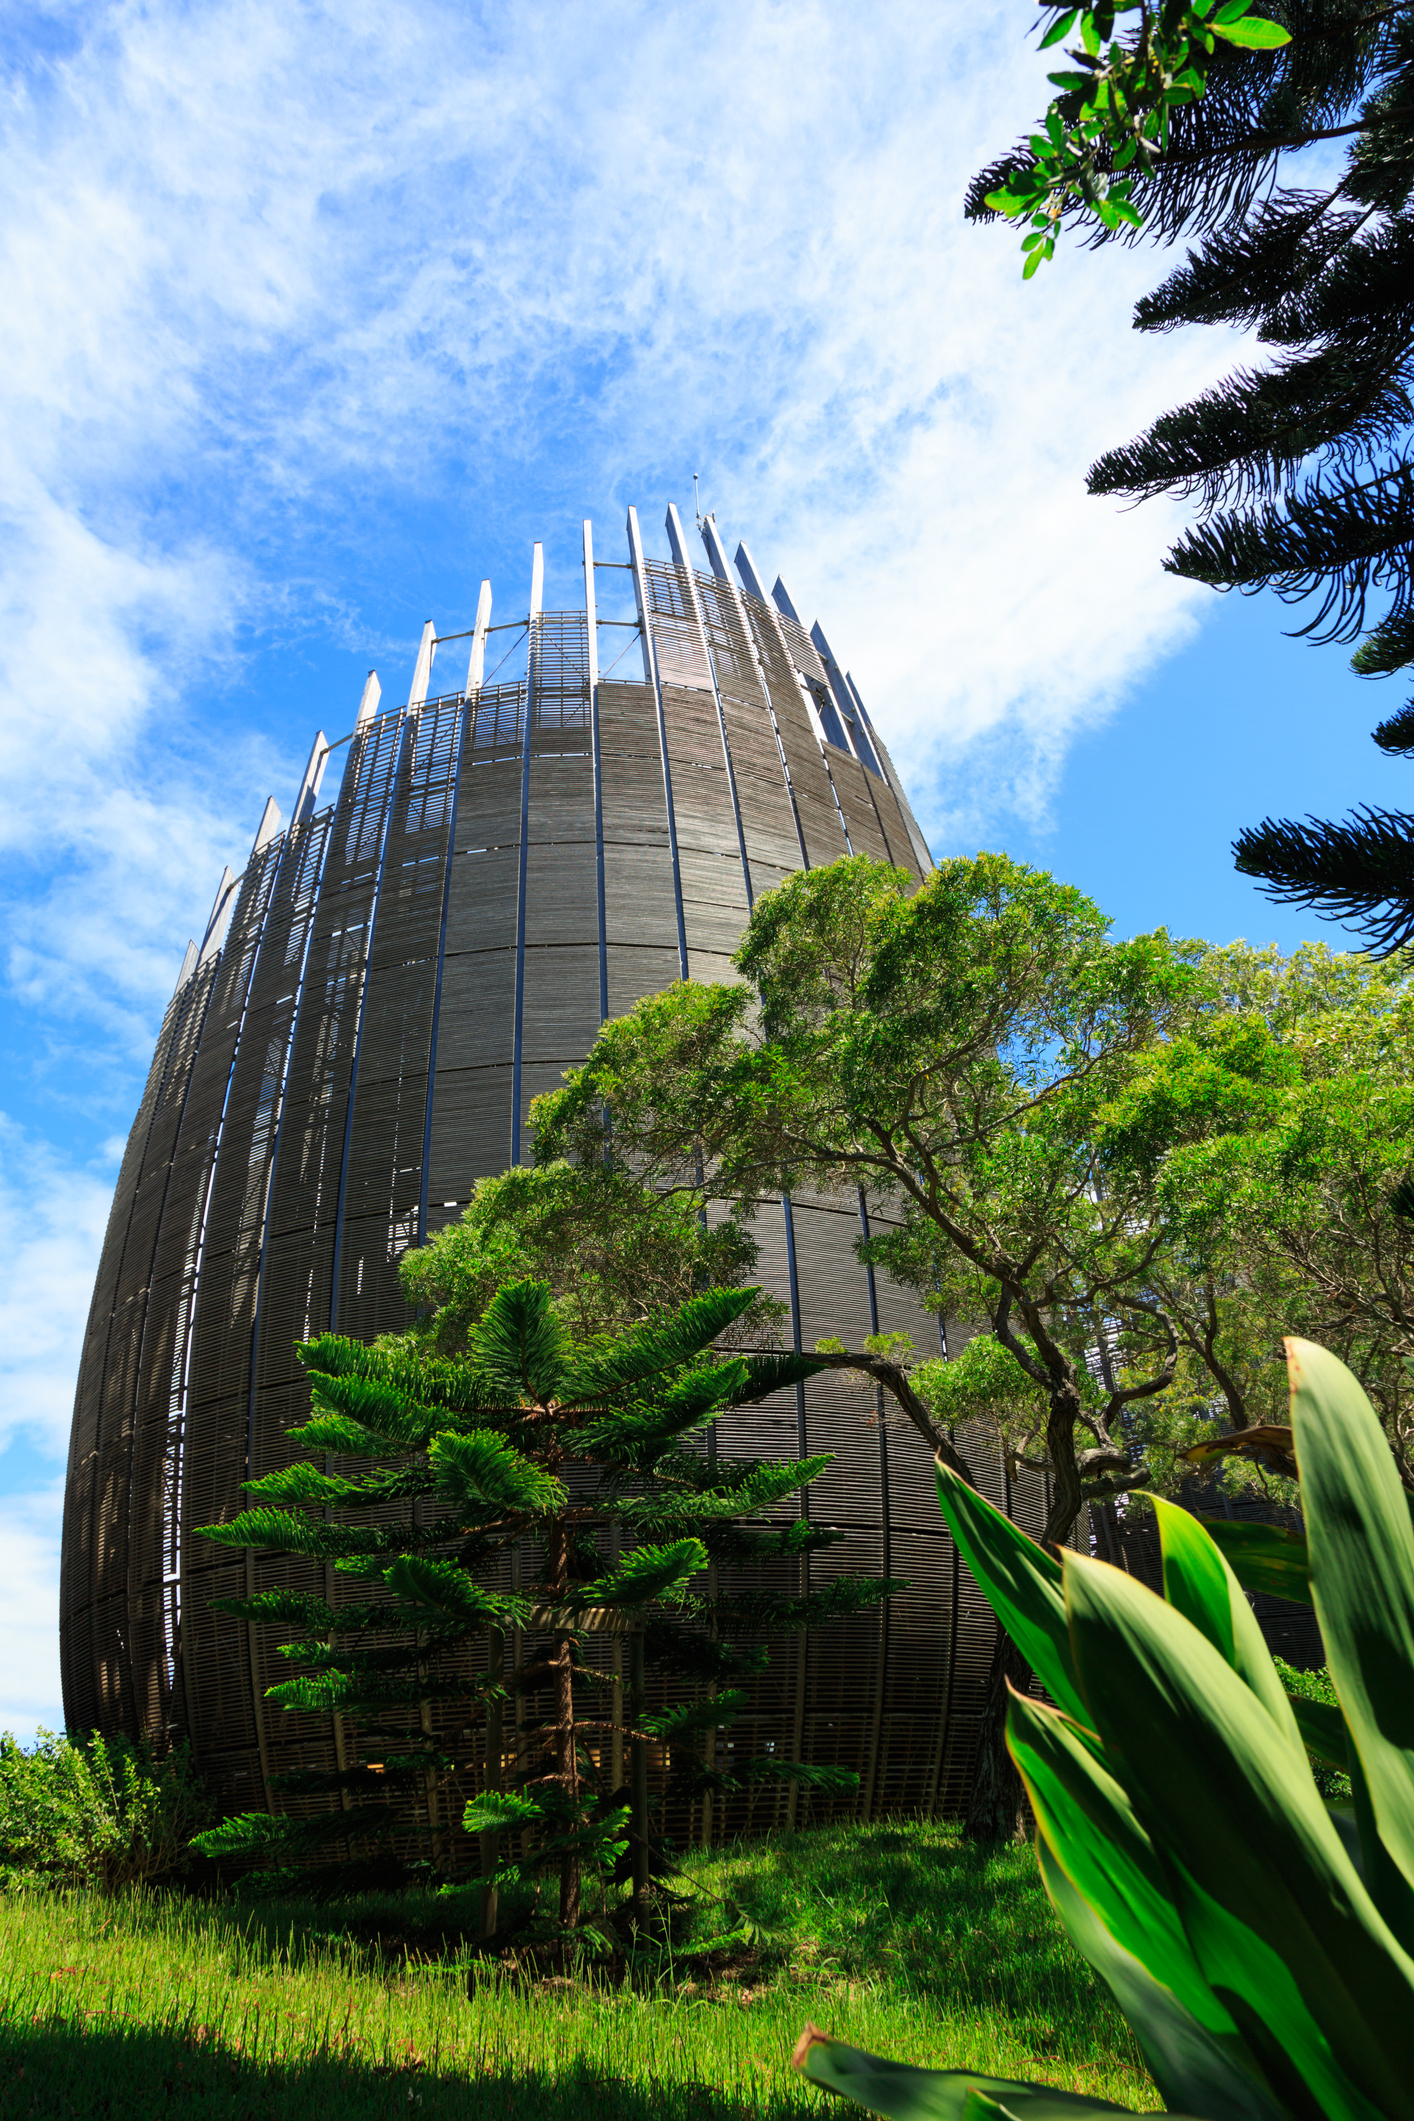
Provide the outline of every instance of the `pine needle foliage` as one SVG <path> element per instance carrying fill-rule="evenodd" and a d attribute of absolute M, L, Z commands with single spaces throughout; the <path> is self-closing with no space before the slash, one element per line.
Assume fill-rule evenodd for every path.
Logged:
<path fill-rule="evenodd" d="M 201 1842 L 211 1855 L 256 1858 L 267 1881 L 352 1891 L 373 1877 L 415 1876 L 419 1866 L 386 1851 L 423 1840 L 422 1873 L 456 1877 L 468 1846 L 452 1828 L 479 1836 L 488 1934 L 495 1926 L 497 1887 L 508 1879 L 558 1878 L 557 1934 L 580 1933 L 611 1912 L 615 1881 L 629 1875 L 641 1917 L 650 1865 L 646 1746 L 666 1748 L 671 1797 L 710 1803 L 756 1778 L 785 1776 L 815 1786 L 852 1787 L 855 1777 L 772 1756 L 727 1769 L 722 1738 L 748 1699 L 738 1684 L 765 1667 L 762 1633 L 822 1624 L 873 1603 L 898 1585 L 846 1575 L 815 1596 L 723 1587 L 720 1569 L 803 1555 L 842 1536 L 805 1520 L 761 1521 L 801 1492 L 829 1461 L 824 1456 L 785 1464 L 719 1458 L 710 1431 L 716 1416 L 804 1380 L 822 1365 L 796 1354 L 717 1353 L 717 1343 L 759 1300 L 756 1288 L 712 1289 L 620 1332 L 576 1339 L 544 1282 L 521 1278 L 498 1290 L 467 1334 L 464 1355 L 446 1359 L 408 1335 L 370 1347 L 328 1334 L 299 1350 L 313 1387 L 313 1418 L 289 1435 L 317 1455 L 246 1485 L 255 1505 L 201 1535 L 225 1545 L 307 1555 L 358 1581 L 347 1601 L 282 1589 L 224 1603 L 224 1611 L 293 1636 L 280 1646 L 293 1675 L 267 1692 L 281 1708 L 340 1717 L 347 1768 L 294 1779 L 300 1793 L 334 1795 L 344 1807 L 305 1817 L 251 1815 L 226 1822 Z M 595 1632 L 629 1646 L 628 1690 L 585 1653 Z M 669 1680 L 669 1707 L 650 1716 L 645 1691 L 650 1673 Z M 514 1594 L 488 1585 L 508 1580 L 513 1556 L 521 1582 Z"/>
<path fill-rule="evenodd" d="M 1272 351 L 1101 457 L 1088 473 L 1091 493 L 1142 499 L 1171 493 L 1197 502 L 1199 518 L 1176 542 L 1164 563 L 1171 572 L 1222 590 L 1274 593 L 1309 612 L 1299 632 L 1317 643 L 1358 642 L 1352 664 L 1360 676 L 1389 676 L 1414 666 L 1414 5 L 1369 6 L 1368 0 L 1273 0 L 1267 12 L 1291 34 L 1280 50 L 1214 49 L 1199 96 L 1172 112 L 1166 145 L 1127 182 L 1136 213 L 1109 226 L 1079 191 L 1070 194 L 1063 218 L 1088 225 L 1096 242 L 1147 234 L 1196 242 L 1183 264 L 1135 308 L 1136 329 L 1161 333 L 1194 323 L 1237 325 Z M 1382 952 L 1414 943 L 1414 817 L 1365 808 L 1342 824 L 1271 819 L 1242 833 L 1234 847 L 1238 870 L 1260 879 L 1271 896 L 1353 924 Z M 1339 180 L 1319 186 L 1282 182 L 1295 152 L 1339 137 L 1349 142 Z M 992 218 L 994 198 L 1031 154 L 1021 148 L 974 180 L 966 208 L 972 219 Z M 1373 733 L 1387 754 L 1414 750 L 1414 701 Z"/>

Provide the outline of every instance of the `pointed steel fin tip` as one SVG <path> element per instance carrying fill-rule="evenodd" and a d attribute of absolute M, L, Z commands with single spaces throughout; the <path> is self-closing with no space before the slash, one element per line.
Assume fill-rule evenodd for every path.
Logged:
<path fill-rule="evenodd" d="M 772 589 L 772 598 L 779 610 L 798 624 L 802 623 L 781 577 L 778 575 Z"/>
<path fill-rule="evenodd" d="M 465 690 L 468 695 L 478 692 L 483 682 L 485 650 L 492 605 L 492 587 L 489 579 L 483 579 L 481 583 L 469 657 L 467 677 Z"/>
<path fill-rule="evenodd" d="M 769 601 L 765 587 L 749 550 L 744 541 L 740 541 L 735 556 L 735 566 L 747 592 L 764 603 Z"/>
<path fill-rule="evenodd" d="M 194 938 L 189 938 L 173 993 L 180 991 L 191 977 L 196 968 L 198 961 L 197 945 Z"/>
<path fill-rule="evenodd" d="M 273 797 L 269 797 L 267 801 L 251 850 L 252 858 L 259 854 L 278 832 L 282 821 L 282 815 Z"/>
<path fill-rule="evenodd" d="M 407 704 L 410 709 L 419 709 L 426 700 L 435 650 L 435 622 L 429 618 L 425 623 L 416 660 L 413 677 L 409 690 Z"/>
<path fill-rule="evenodd" d="M 665 518 L 665 526 L 668 535 L 673 562 L 679 568 L 688 569 L 690 564 L 679 514 L 675 504 L 669 502 Z"/>
<path fill-rule="evenodd" d="M 730 582 L 730 573 L 725 545 L 713 515 L 709 514 L 702 519 L 701 535 L 713 575 L 720 581 Z"/>
<path fill-rule="evenodd" d="M 533 546 L 529 616 L 533 622 L 542 615 L 544 566 L 544 550 L 542 542 L 536 541 Z"/>
<path fill-rule="evenodd" d="M 223 946 L 234 904 L 237 879 L 227 864 L 224 868 L 198 954 L 197 964 L 203 964 Z"/>
<path fill-rule="evenodd" d="M 370 670 L 364 685 L 356 719 L 356 729 L 361 728 L 376 712 L 381 696 L 381 686 L 375 670 Z"/>
<path fill-rule="evenodd" d="M 322 728 L 315 736 L 308 761 L 297 792 L 291 815 L 293 823 L 300 823 L 313 812 L 324 772 L 331 750 Z"/>

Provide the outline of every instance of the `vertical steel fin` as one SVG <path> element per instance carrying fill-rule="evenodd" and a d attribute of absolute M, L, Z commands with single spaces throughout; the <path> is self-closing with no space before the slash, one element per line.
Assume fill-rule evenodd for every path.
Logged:
<path fill-rule="evenodd" d="M 371 720 L 377 711 L 381 695 L 381 686 L 375 670 L 370 670 L 366 679 L 361 696 L 356 718 L 356 730 L 362 729 L 367 722 Z"/>
<path fill-rule="evenodd" d="M 519 1165 L 521 1160 L 525 974 L 530 788 L 530 768 L 536 718 L 541 609 L 543 590 L 543 544 L 537 541 L 533 547 L 528 623 L 525 713 L 523 738 L 518 877 L 512 1090 L 511 1165 Z"/>
<path fill-rule="evenodd" d="M 589 685 L 596 852 L 597 912 L 600 1021 L 606 1020 L 609 1013 L 608 986 L 606 880 L 597 634 L 597 597 L 595 589 L 592 522 L 584 518 L 582 526 L 586 616 L 587 676 Z"/>
<path fill-rule="evenodd" d="M 645 680 L 654 690 L 674 886 L 680 977 L 685 980 L 689 977 L 687 938 L 681 875 L 681 862 L 677 836 L 663 696 L 651 623 L 651 606 L 640 530 L 635 506 L 630 506 L 627 515 L 627 532 L 643 645 Z"/>
<path fill-rule="evenodd" d="M 407 704 L 410 710 L 416 711 L 424 704 L 427 698 L 436 643 L 434 621 L 429 618 L 425 623 L 415 664 L 414 672 L 409 691 Z"/>
<path fill-rule="evenodd" d="M 480 691 L 483 682 L 486 640 L 490 622 L 492 602 L 492 587 L 489 579 L 483 579 L 481 584 L 469 658 L 466 688 L 468 699 Z"/>

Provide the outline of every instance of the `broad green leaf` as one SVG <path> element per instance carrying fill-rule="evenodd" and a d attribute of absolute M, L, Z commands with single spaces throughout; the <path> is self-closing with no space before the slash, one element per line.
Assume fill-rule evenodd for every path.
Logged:
<path fill-rule="evenodd" d="M 1031 1665 L 1051 1698 L 1070 1714 L 1088 1726 L 1091 1721 L 1072 1658 L 1059 1562 L 942 1462 L 934 1460 L 940 1507 L 959 1549 L 1001 1623 Z"/>
<path fill-rule="evenodd" d="M 1335 1356 L 1307 1341 L 1287 1341 L 1293 1425 L 1307 1527 L 1312 1591 L 1331 1676 L 1365 1776 L 1380 1838 L 1405 1878 L 1414 1884 L 1414 1537 L 1406 1497 L 1380 1424 L 1358 1382 Z"/>
<path fill-rule="evenodd" d="M 1203 1890 L 1180 1864 L 1170 1859 L 1169 1868 L 1176 1904 L 1198 1960 L 1214 1989 L 1221 1993 L 1273 2092 L 1296 2114 L 1318 2113 L 1331 2121 L 1388 2121 L 1388 2115 L 1362 2094 L 1339 2065 L 1296 1984 L 1281 1952 L 1263 1941 L 1225 1905 Z M 1332 1819 L 1332 1828 L 1344 1845 L 1345 1836 Z"/>
<path fill-rule="evenodd" d="M 1120 1944 L 1066 1872 L 1043 1831 L 1036 1848 L 1043 1882 L 1070 1941 L 1107 1984 L 1126 2016 L 1169 2112 L 1187 2111 L 1204 2116 L 1206 2121 L 1288 2121 L 1285 2111 L 1257 2079 L 1250 2054 L 1234 2033 L 1225 2041 L 1215 2037 L 1154 1973 L 1152 1960 L 1141 1959 Z"/>
<path fill-rule="evenodd" d="M 1348 1772 L 1349 1764 L 1348 1732 L 1341 1710 L 1334 1704 L 1289 1695 L 1288 1700 L 1305 1748 L 1328 1764 Z"/>
<path fill-rule="evenodd" d="M 1172 1606 L 1200 1630 L 1251 1689 L 1299 1754 L 1304 1752 L 1297 1725 L 1258 1624 L 1240 1584 L 1213 1540 L 1193 1514 L 1152 1493 L 1149 1498 L 1159 1524 L 1165 1597 Z"/>
<path fill-rule="evenodd" d="M 1043 50 L 1063 40 L 1070 30 L 1080 12 L 1080 8 L 1074 8 L 1063 13 L 1050 29 L 1042 40 L 1039 49 Z"/>
<path fill-rule="evenodd" d="M 1210 25 L 1213 34 L 1234 45 L 1249 49 L 1274 49 L 1282 47 L 1291 41 L 1290 32 L 1269 19 L 1245 17 L 1238 21 L 1225 25 L 1215 20 Z"/>
<path fill-rule="evenodd" d="M 1306 1536 L 1279 1526 L 1209 1518 L 1199 1520 L 1220 1550 L 1244 1590 L 1310 1605 L 1309 1568 Z"/>
<path fill-rule="evenodd" d="M 1083 2121 L 1084 2116 L 1133 2112 L 1112 2103 L 1039 2085 L 963 2070 L 930 2070 L 882 2058 L 833 2039 L 808 2023 L 792 2056 L 793 2065 L 812 2082 L 893 2121 L 966 2121 L 970 2099 L 975 2092 L 1000 2103 L 1019 2121 Z"/>
<path fill-rule="evenodd" d="M 1297 1996 L 1352 2084 L 1386 2121 L 1414 2121 L 1414 1970 L 1356 1874 L 1316 1790 L 1307 1764 L 1245 1684 L 1199 1631 L 1133 1578 L 1086 1557 L 1065 1554 L 1063 1580 L 1075 1662 L 1106 1756 L 1149 1834 L 1224 1914 L 1234 1917 L 1291 1976 L 1290 1992 L 1273 1992 L 1254 1955 L 1226 1954 L 1220 1978 L 1183 1907 L 1184 1924 L 1204 1972 L 1250 2037 L 1250 2013 L 1265 2014 L 1273 2037 L 1293 2056 L 1310 2043 L 1290 2000 Z"/>
<path fill-rule="evenodd" d="M 1351 1856 L 1364 1884 L 1406 1952 L 1414 1951 L 1414 1890 L 1394 1861 L 1379 1832 L 1369 1790 L 1357 1753 L 1345 1762 L 1352 1789 L 1352 1812 L 1358 1846 L 1358 1856 Z"/>
<path fill-rule="evenodd" d="M 1007 1731 L 1009 1748 L 1022 1777 L 1042 1832 L 1057 1852 L 1071 1880 L 1120 1947 L 1139 1957 L 1193 2017 L 1215 2034 L 1234 2035 L 1234 2022 L 1204 1980 L 1178 1918 L 1161 1861 L 1122 1788 L 1073 1727 L 1059 1713 L 1025 1697 L 1013 1696 L 1009 1705 Z"/>

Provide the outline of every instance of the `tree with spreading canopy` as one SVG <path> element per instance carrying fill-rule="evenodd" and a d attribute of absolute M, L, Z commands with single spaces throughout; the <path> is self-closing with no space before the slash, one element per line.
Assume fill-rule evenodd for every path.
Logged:
<path fill-rule="evenodd" d="M 533 1107 L 537 1156 L 589 1165 L 602 1155 L 607 1107 L 616 1151 L 653 1184 L 703 1189 L 748 1214 L 753 1203 L 801 1187 L 865 1193 L 897 1220 L 867 1243 L 867 1256 L 944 1313 L 988 1321 L 997 1341 L 1045 1403 L 1035 1454 L 1050 1476 L 1046 1541 L 1065 1542 L 1085 1502 L 1121 1491 L 1137 1479 L 1123 1429 L 1130 1408 L 1168 1383 L 1178 1358 L 1177 1333 L 1152 1294 L 1152 1267 L 1166 1235 L 1149 1187 L 1099 1160 L 1097 1116 L 1122 1088 L 1137 1057 L 1191 1006 L 1194 952 L 1161 934 L 1116 943 L 1089 898 L 999 854 L 946 861 L 915 891 L 906 875 L 862 855 L 795 876 L 757 901 L 735 963 L 743 978 L 737 985 L 679 984 L 603 1028 L 584 1066 Z M 989 1727 L 968 1823 L 975 1834 L 993 1839 L 1014 1825 L 1016 1789 L 1001 1744 L 1006 1664 L 998 1657 Z M 858 1359 L 836 1349 L 828 1358 L 843 1367 Z"/>

